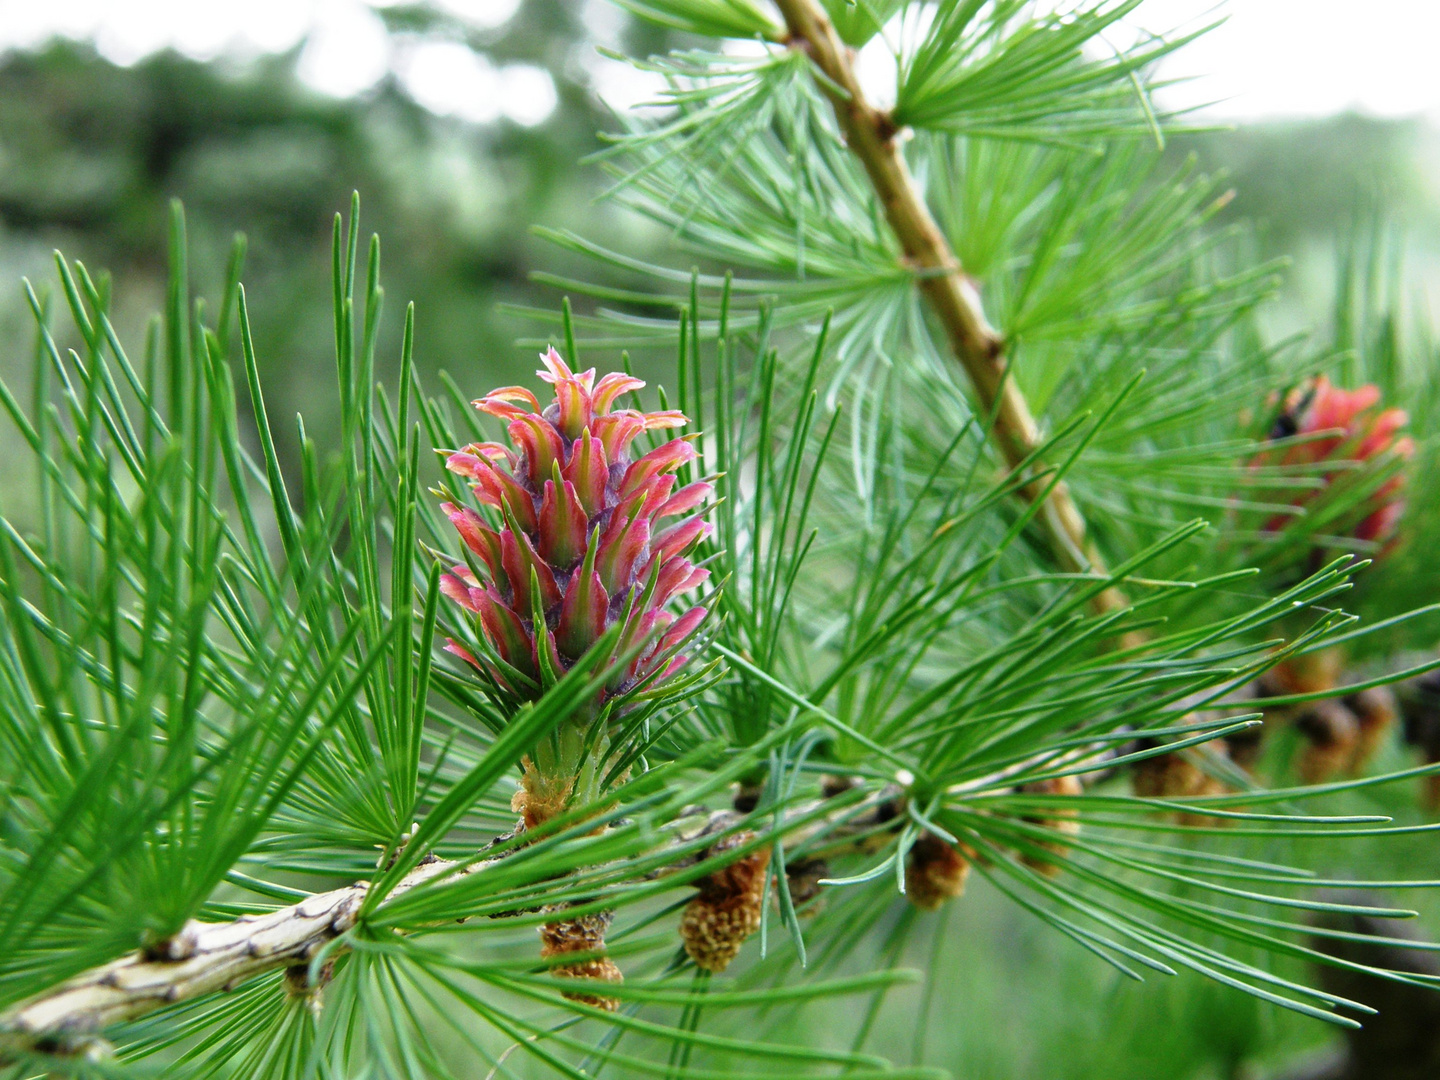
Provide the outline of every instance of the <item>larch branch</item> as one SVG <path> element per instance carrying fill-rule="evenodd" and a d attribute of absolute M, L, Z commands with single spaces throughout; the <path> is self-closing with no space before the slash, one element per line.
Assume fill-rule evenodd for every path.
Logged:
<path fill-rule="evenodd" d="M 169 1005 L 236 987 L 268 971 L 301 967 L 355 926 L 369 887 L 365 881 L 309 897 L 291 906 L 222 923 L 191 922 L 158 948 L 133 952 L 83 973 L 0 1013 L 0 1065 L 7 1046 L 29 1047 L 89 1035 L 113 1025 L 138 1018 Z M 898 789 L 888 788 L 844 809 L 825 815 L 822 801 L 790 807 L 783 837 L 787 848 L 800 848 L 822 834 L 829 838 L 824 854 L 834 854 L 875 834 L 890 835 L 897 818 Z M 693 809 L 667 827 L 664 846 L 688 847 L 660 870 L 645 876 L 666 876 L 692 866 L 708 857 L 710 849 L 690 850 L 699 838 L 727 835 L 750 817 L 738 811 Z M 385 900 L 437 879 L 479 873 L 507 856 L 465 862 L 429 857 L 397 883 Z"/>
<path fill-rule="evenodd" d="M 1039 443 L 1038 427 L 1023 393 L 1006 370 L 1005 341 L 986 319 L 978 293 L 929 210 L 922 192 L 907 167 L 890 115 L 868 103 L 855 72 L 853 52 L 841 40 L 818 0 L 776 0 L 795 46 L 803 47 L 824 77 L 820 85 L 833 104 L 835 115 L 851 151 L 864 167 L 888 221 L 910 265 L 917 273 L 918 285 L 946 333 L 952 351 L 972 385 L 982 410 L 995 416 L 993 439 L 1012 469 L 1031 456 Z M 1070 573 L 1107 574 L 1106 568 L 1067 485 L 1062 480 L 1046 491 L 1046 480 L 1035 479 L 1022 490 L 1030 501 L 1043 500 L 1036 518 L 1058 563 Z M 1097 594 L 1092 604 L 1101 614 L 1128 607 L 1127 598 L 1113 585 Z"/>
<path fill-rule="evenodd" d="M 156 950 L 134 952 L 84 973 L 0 1015 L 0 1038 L 8 1036 L 30 1041 L 98 1031 L 114 1024 L 135 1019 L 165 1006 L 221 990 L 232 989 L 266 972 L 305 964 L 322 949 L 354 926 L 369 885 L 363 882 L 311 896 L 293 905 L 260 916 L 245 916 L 226 923 L 191 922 Z M 390 895 L 398 895 L 445 873 L 469 874 L 486 866 L 487 861 L 465 866 L 449 860 L 434 859 L 419 866 L 397 884 Z"/>

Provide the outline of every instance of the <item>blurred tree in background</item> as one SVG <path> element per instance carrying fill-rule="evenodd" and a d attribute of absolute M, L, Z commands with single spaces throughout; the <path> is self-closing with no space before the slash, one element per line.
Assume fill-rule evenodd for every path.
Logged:
<path fill-rule="evenodd" d="M 202 63 L 167 50 L 124 68 L 104 59 L 88 44 L 56 39 L 37 51 L 0 56 L 0 268 L 7 280 L 41 276 L 53 249 L 61 247 L 124 283 L 116 299 L 122 327 L 153 309 L 163 287 L 165 222 L 171 197 L 185 202 L 198 282 L 221 281 L 234 232 L 247 236 L 246 278 L 255 304 L 257 350 L 282 415 L 291 415 L 331 373 L 325 252 L 333 212 L 358 188 L 375 220 L 385 220 L 385 274 L 393 295 L 412 297 L 428 313 L 418 328 L 417 357 L 423 368 L 447 367 L 483 384 L 499 359 L 510 357 L 523 323 L 500 308 L 506 302 L 554 302 L 528 279 L 533 268 L 561 266 L 558 252 L 530 235 L 531 224 L 579 225 L 604 235 L 621 227 L 613 207 L 594 204 L 603 179 L 581 160 L 600 147 L 596 133 L 608 120 L 576 55 L 594 49 L 576 6 L 553 0 L 531 0 L 498 29 L 477 32 L 455 17 L 420 6 L 384 8 L 388 28 L 398 40 L 462 42 L 498 62 L 525 61 L 550 71 L 559 104 L 541 124 L 527 127 L 503 118 L 485 125 L 432 114 L 409 97 L 392 74 L 359 98 L 335 99 L 309 88 L 296 76 L 300 47 L 283 55 Z M 0 327 L 19 333 L 27 317 L 17 292 L 0 297 Z M 398 353 L 398 327 L 391 326 L 380 353 L 391 358 Z M 333 416 L 306 414 L 322 436 Z M 281 448 L 293 463 L 294 445 Z"/>

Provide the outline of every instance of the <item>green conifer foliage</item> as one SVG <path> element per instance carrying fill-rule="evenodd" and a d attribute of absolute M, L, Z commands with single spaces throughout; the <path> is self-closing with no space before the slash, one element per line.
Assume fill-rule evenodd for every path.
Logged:
<path fill-rule="evenodd" d="M 1353 880 L 1328 868 L 1433 826 L 1394 821 L 1395 792 L 1440 772 L 1389 752 L 1307 786 L 1271 739 L 1259 760 L 1240 755 L 1263 721 L 1440 667 L 1428 658 L 1301 686 L 1323 660 L 1400 640 L 1434 651 L 1433 605 L 1394 587 L 1365 590 L 1368 565 L 1431 550 L 1440 519 L 1405 483 L 1435 452 L 1419 396 L 1407 436 L 1397 413 L 1418 383 L 1396 335 L 1369 338 L 1344 367 L 1295 343 L 1266 346 L 1254 320 L 1275 279 L 1207 223 L 1226 198 L 1211 179 L 1163 172 L 1157 147 L 1179 122 L 1150 101 L 1150 71 L 1182 38 L 1152 37 L 1117 53 L 1105 36 L 1139 1 L 882 3 L 864 0 L 623 0 L 628 10 L 705 43 L 635 63 L 666 77 L 665 109 L 633 119 L 602 157 L 618 198 L 668 227 L 699 270 L 649 264 L 564 232 L 555 241 L 625 271 L 631 289 L 558 280 L 587 310 L 546 313 L 543 403 L 524 364 L 500 391 L 452 372 L 434 392 L 416 375 L 411 307 L 395 386 L 375 380 L 382 298 L 379 238 L 362 254 L 358 196 L 336 220 L 332 256 L 338 445 L 316 446 L 298 418 L 299 475 L 282 470 L 248 321 L 241 242 L 217 304 L 190 295 L 183 213 L 174 208 L 167 306 L 138 346 L 113 331 L 108 282 L 60 256 L 52 289 L 26 288 L 37 321 L 32 387 L 0 391 L 33 478 L 34 506 L 4 518 L 0 547 L 0 1069 L 11 1075 L 310 1077 L 932 1077 L 954 1063 L 925 1053 L 934 1000 L 960 1025 L 967 973 L 938 948 L 924 971 L 899 965 L 920 929 L 963 926 L 975 892 L 1006 903 L 1120 981 L 1209 980 L 1227 994 L 1352 1028 L 1367 1007 L 1323 988 L 1312 963 L 1422 987 L 1436 980 L 1319 950 L 1317 917 L 1405 918 L 1425 870 Z M 923 983 L 909 1058 L 870 1041 L 887 999 Z M 896 57 L 893 105 L 874 105 L 853 52 L 884 32 Z M 627 374 L 627 348 L 674 354 L 674 380 L 653 389 Z"/>

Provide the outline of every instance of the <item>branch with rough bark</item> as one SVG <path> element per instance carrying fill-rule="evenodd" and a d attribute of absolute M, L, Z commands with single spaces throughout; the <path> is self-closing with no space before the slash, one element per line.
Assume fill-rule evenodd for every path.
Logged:
<path fill-rule="evenodd" d="M 889 223 L 934 314 L 944 328 L 953 353 L 971 384 L 983 411 L 994 415 L 993 438 L 1011 468 L 1031 457 L 1040 442 L 1038 426 L 1023 393 L 1007 371 L 1004 338 L 988 323 L 977 291 L 933 217 L 905 161 L 891 116 L 868 103 L 856 76 L 853 52 L 844 44 L 817 0 L 777 0 L 795 47 L 803 47 L 824 77 L 819 83 L 833 104 L 835 115 L 849 147 L 865 169 Z M 1058 563 L 1070 573 L 1106 574 L 1106 566 L 1087 530 L 1086 522 L 1063 480 L 1050 487 L 1039 478 L 1022 489 L 1030 501 L 1043 500 L 1036 518 Z M 1123 592 L 1112 586 L 1097 594 L 1092 604 L 1102 614 L 1129 606 Z"/>
<path fill-rule="evenodd" d="M 0 1054 L 6 1045 L 32 1047 L 91 1034 L 117 1023 L 134 1020 L 166 1006 L 223 990 L 232 990 L 255 977 L 277 969 L 299 969 L 356 925 L 369 885 L 363 882 L 308 897 L 293 905 L 262 915 L 241 917 L 225 924 L 193 921 L 157 948 L 137 951 L 86 972 L 0 1014 Z M 811 874 L 818 857 L 836 854 L 878 832 L 888 836 L 897 818 L 898 789 L 889 788 L 831 815 L 816 814 L 820 802 L 791 807 L 786 817 L 796 825 L 785 832 L 785 846 L 795 850 L 824 834 L 823 851 L 809 852 L 788 869 L 799 879 Z M 715 853 L 708 848 L 681 854 L 653 877 L 676 873 L 722 850 L 721 843 L 750 816 L 737 810 L 694 810 L 668 827 L 666 844 L 679 848 L 711 835 L 718 837 Z M 506 857 L 502 856 L 468 863 L 430 857 L 396 884 L 387 900 L 440 877 L 478 874 Z"/>
<path fill-rule="evenodd" d="M 94 1032 L 114 1024 L 138 1018 L 167 1005 L 221 990 L 230 990 L 267 971 L 307 964 L 321 949 L 354 927 L 369 886 L 363 882 L 311 896 L 296 904 L 263 915 L 242 917 L 227 923 L 191 922 L 156 949 L 138 951 L 93 969 L 0 1014 L 0 1034 L 31 1040 Z M 421 864 L 394 887 L 393 897 L 446 873 L 467 874 L 478 872 L 495 860 L 466 866 L 438 858 Z"/>

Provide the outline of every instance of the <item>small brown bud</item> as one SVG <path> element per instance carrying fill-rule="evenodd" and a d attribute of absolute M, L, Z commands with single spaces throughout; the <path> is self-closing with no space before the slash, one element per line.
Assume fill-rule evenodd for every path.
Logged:
<path fill-rule="evenodd" d="M 1266 691 L 1276 695 L 1319 693 L 1334 689 L 1339 683 L 1344 664 L 1344 654 L 1339 648 L 1327 648 L 1314 652 L 1286 657 L 1262 676 Z"/>
<path fill-rule="evenodd" d="M 1358 771 L 1366 765 L 1379 749 L 1386 736 L 1396 725 L 1400 715 L 1399 703 L 1394 692 L 1387 687 L 1372 687 L 1358 692 L 1345 699 L 1345 703 L 1359 719 L 1359 734 L 1353 759 L 1350 765 L 1351 771 Z"/>
<path fill-rule="evenodd" d="M 314 1013 L 318 1015 L 323 1003 L 323 990 L 333 978 L 335 965 L 333 960 L 328 960 L 320 967 L 313 981 L 310 977 L 308 964 L 295 964 L 285 968 L 283 980 L 287 997 L 305 1004 Z"/>
<path fill-rule="evenodd" d="M 199 926 L 193 922 L 188 922 L 174 934 L 164 938 L 150 942 L 142 946 L 142 951 L 146 958 L 151 961 L 176 962 L 187 960 L 193 957 L 197 951 L 199 936 Z"/>
<path fill-rule="evenodd" d="M 1143 760 L 1135 764 L 1132 773 L 1133 790 L 1137 796 L 1144 798 L 1171 798 L 1222 794 L 1227 790 L 1224 784 L 1204 771 L 1181 751 Z M 1211 826 L 1220 823 L 1220 819 L 1201 814 L 1179 813 L 1176 818 L 1182 824 L 1198 826 Z M 1225 750 L 1223 742 L 1209 744 L 1215 752 L 1223 754 Z"/>
<path fill-rule="evenodd" d="M 1432 765 L 1440 761 L 1440 672 L 1432 671 L 1426 675 L 1407 684 L 1400 700 L 1403 722 L 1403 736 L 1406 743 L 1420 750 L 1424 763 Z M 1440 808 L 1440 774 L 1431 774 L 1424 777 L 1422 783 L 1422 799 L 1426 808 L 1432 812 Z"/>
<path fill-rule="evenodd" d="M 953 846 L 931 833 L 925 832 L 917 839 L 908 854 L 905 874 L 906 896 L 915 907 L 925 911 L 936 911 L 945 901 L 962 896 L 970 866 L 965 856 Z"/>
<path fill-rule="evenodd" d="M 1257 725 L 1224 736 L 1225 752 L 1235 764 L 1248 772 L 1253 770 L 1264 748 L 1265 726 Z"/>
<path fill-rule="evenodd" d="M 545 959 L 576 953 L 590 954 L 572 962 L 553 966 L 549 972 L 557 977 L 606 983 L 623 982 L 623 974 L 610 958 L 604 955 L 606 932 L 613 918 L 613 912 L 602 911 L 544 924 L 539 931 L 542 943 L 541 956 Z M 617 999 L 579 991 L 566 991 L 562 994 L 568 999 L 612 1012 L 619 1008 Z M 548 910 L 566 911 L 566 904 Z"/>
<path fill-rule="evenodd" d="M 31 1042 L 30 1047 L 43 1053 L 70 1058 L 93 1064 L 109 1063 L 115 1056 L 115 1046 L 101 1036 L 83 1032 L 61 1032 L 42 1036 Z M 8 1066 L 12 1063 L 0 1054 L 0 1060 Z M 72 1075 L 71 1069 L 64 1069 L 64 1075 Z M 5 1049 L 10 1049 L 10 1044 L 6 1042 Z M 60 1074 L 47 1072 L 46 1076 Z"/>
<path fill-rule="evenodd" d="M 701 893 L 687 905 L 682 915 L 679 930 L 686 952 L 701 969 L 712 972 L 724 971 L 738 954 L 745 940 L 760 928 L 764 888 L 770 855 L 769 848 L 761 848 L 715 871 L 697 882 Z M 724 838 L 709 848 L 705 857 L 713 857 L 753 841 L 756 833 L 745 831 Z"/>
<path fill-rule="evenodd" d="M 1083 794 L 1083 786 L 1078 776 L 1073 775 L 1048 779 L 1023 785 L 1020 789 L 1022 793 L 1076 796 Z M 1027 823 L 1042 825 L 1064 835 L 1076 835 L 1080 832 L 1079 810 L 1071 808 L 1057 809 L 1053 815 L 1045 817 L 1025 817 Z M 1055 860 L 1032 854 L 1025 854 L 1020 857 L 1026 865 L 1049 877 L 1057 876 L 1062 868 Z M 1047 841 L 1035 841 L 1040 847 L 1062 858 L 1068 853 L 1064 844 Z"/>
<path fill-rule="evenodd" d="M 1308 741 L 1299 764 L 1300 776 L 1309 784 L 1321 783 L 1348 768 L 1355 761 L 1361 736 L 1361 720 L 1348 708 L 1337 700 L 1320 700 L 1312 703 L 1297 719 L 1296 726 Z"/>
<path fill-rule="evenodd" d="M 765 782 L 756 782 L 742 781 L 734 785 L 732 796 L 732 808 L 740 813 L 750 813 L 757 807 L 765 789 Z"/>
<path fill-rule="evenodd" d="M 835 798 L 858 786 L 863 782 L 857 777 L 848 775 L 824 774 L 820 781 L 821 796 L 826 799 Z"/>
<path fill-rule="evenodd" d="M 805 859 L 786 864 L 786 874 L 791 900 L 802 916 L 816 914 L 822 907 L 820 882 L 831 875 L 829 865 L 822 859 Z"/>

